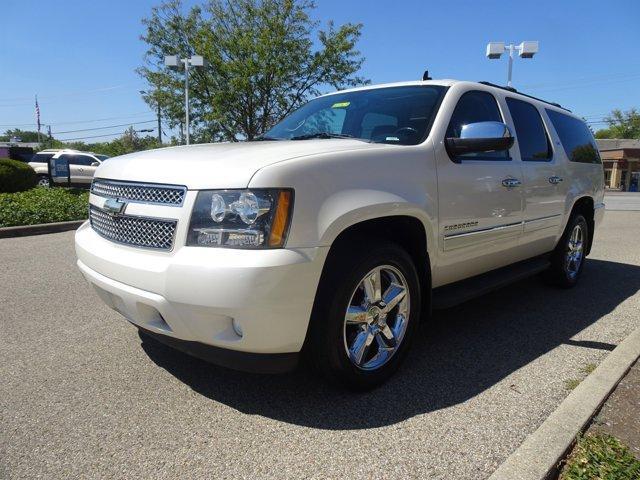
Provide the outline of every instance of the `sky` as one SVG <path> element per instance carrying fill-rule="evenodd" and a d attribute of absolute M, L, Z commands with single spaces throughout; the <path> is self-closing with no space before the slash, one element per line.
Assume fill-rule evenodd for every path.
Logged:
<path fill-rule="evenodd" d="M 539 40 L 541 52 L 532 59 L 515 59 L 512 83 L 518 90 L 561 104 L 589 120 L 594 129 L 604 128 L 603 118 L 615 107 L 624 110 L 640 106 L 640 1 L 635 0 L 473 1 L 398 0 L 394 2 L 374 0 L 316 0 L 317 8 L 311 15 L 323 24 L 332 19 L 338 25 L 349 22 L 364 24 L 358 48 L 366 59 L 360 74 L 375 83 L 420 79 L 427 68 L 432 77 L 488 81 L 506 85 L 507 59 L 489 60 L 484 56 L 488 41 L 520 42 L 524 40 Z M 160 0 L 2 0 L 2 25 L 0 29 L 0 132 L 13 127 L 35 130 L 34 97 L 38 95 L 42 124 L 50 125 L 55 137 L 61 139 L 82 139 L 88 143 L 112 139 L 132 124 L 138 129 L 153 128 L 155 115 L 142 100 L 139 92 L 147 86 L 134 70 L 144 63 L 145 44 L 139 39 L 144 30 L 141 21 Z M 187 7 L 197 0 L 186 0 Z"/>

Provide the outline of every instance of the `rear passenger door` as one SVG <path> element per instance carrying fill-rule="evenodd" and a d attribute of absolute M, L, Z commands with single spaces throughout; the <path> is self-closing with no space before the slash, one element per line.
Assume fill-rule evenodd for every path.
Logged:
<path fill-rule="evenodd" d="M 523 180 L 524 212 L 523 211 L 524 227 L 522 241 L 529 249 L 531 257 L 551 251 L 555 246 L 562 224 L 567 188 L 565 177 L 565 166 L 561 155 L 556 155 L 547 129 L 544 124 L 540 110 L 532 103 L 518 98 L 506 97 L 506 103 L 512 120 L 516 138 L 515 154 L 519 156 L 522 164 Z"/>
<path fill-rule="evenodd" d="M 490 91 L 472 90 L 464 93 L 458 99 L 445 131 L 434 132 L 442 142 L 436 145 L 438 188 L 438 202 L 440 257 L 438 261 L 437 278 L 434 277 L 434 285 L 439 286 L 509 264 L 522 259 L 518 249 L 522 231 L 522 190 L 519 184 L 523 178 L 519 159 L 512 158 L 509 151 L 467 154 L 452 157 L 443 145 L 446 138 L 459 138 L 463 125 L 487 121 L 505 122 L 505 118 L 495 97 Z"/>

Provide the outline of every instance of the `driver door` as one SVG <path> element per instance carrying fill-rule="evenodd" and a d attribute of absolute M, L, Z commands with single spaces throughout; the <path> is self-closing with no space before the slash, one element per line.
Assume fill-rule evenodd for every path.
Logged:
<path fill-rule="evenodd" d="M 509 151 L 464 154 L 453 157 L 447 152 L 445 138 L 459 138 L 462 127 L 472 123 L 490 121 L 505 122 L 499 103 L 491 92 L 482 90 L 473 90 L 462 93 L 457 102 L 445 131 L 438 132 L 436 154 L 438 184 L 439 226 L 439 253 L 437 278 L 434 277 L 434 286 L 439 286 L 476 275 L 518 261 L 519 257 L 518 247 L 522 234 L 523 209 L 522 174 L 520 159 L 512 156 Z"/>

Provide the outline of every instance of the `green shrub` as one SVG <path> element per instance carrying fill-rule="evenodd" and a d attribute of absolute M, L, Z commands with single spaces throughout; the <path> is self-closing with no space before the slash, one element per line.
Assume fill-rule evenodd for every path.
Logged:
<path fill-rule="evenodd" d="M 0 158 L 0 192 L 19 192 L 31 189 L 35 186 L 37 177 L 35 171 L 27 164 L 23 162 L 9 159 Z"/>
<path fill-rule="evenodd" d="M 34 188 L 28 191 L 13 193 L 0 193 L 0 227 L 36 224 L 85 219 L 88 215 L 88 202 L 89 192 L 80 190 L 57 188 Z"/>

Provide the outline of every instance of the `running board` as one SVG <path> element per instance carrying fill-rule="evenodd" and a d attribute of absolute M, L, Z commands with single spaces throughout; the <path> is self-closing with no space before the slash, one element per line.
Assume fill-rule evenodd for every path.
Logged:
<path fill-rule="evenodd" d="M 506 286 L 512 283 L 529 277 L 545 270 L 551 265 L 549 259 L 546 255 L 542 257 L 538 257 L 501 268 L 451 284 L 433 289 L 432 300 L 432 305 L 433 309 L 443 309 L 452 307 Z"/>

